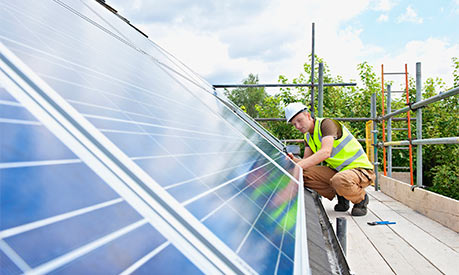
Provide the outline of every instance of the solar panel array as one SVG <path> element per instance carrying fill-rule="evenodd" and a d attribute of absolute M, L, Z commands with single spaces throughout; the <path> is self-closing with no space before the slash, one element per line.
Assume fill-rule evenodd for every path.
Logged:
<path fill-rule="evenodd" d="M 0 246 L 1 272 L 6 274 L 59 272 L 80 274 L 98 270 L 105 273 L 150 274 L 154 271 L 168 273 L 267 273 L 289 274 L 295 271 L 309 272 L 307 251 L 301 242 L 305 242 L 304 204 L 298 190 L 300 171 L 277 148 L 224 104 L 205 81 L 96 1 L 2 1 L 0 15 L 1 66 L 0 109 L 1 144 L 0 165 Z"/>

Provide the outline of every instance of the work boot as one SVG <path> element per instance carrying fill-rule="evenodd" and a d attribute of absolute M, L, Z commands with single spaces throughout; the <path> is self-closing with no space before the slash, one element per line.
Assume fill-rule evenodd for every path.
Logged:
<path fill-rule="evenodd" d="M 369 199 L 367 194 L 366 193 L 364 199 L 360 202 L 356 204 L 354 204 L 351 214 L 353 216 L 365 216 L 367 213 L 367 206 L 369 202 Z"/>
<path fill-rule="evenodd" d="M 348 200 L 341 196 L 337 195 L 338 201 L 338 203 L 334 206 L 334 210 L 340 212 L 344 212 L 348 210 L 350 206 L 349 205 L 349 200 Z"/>

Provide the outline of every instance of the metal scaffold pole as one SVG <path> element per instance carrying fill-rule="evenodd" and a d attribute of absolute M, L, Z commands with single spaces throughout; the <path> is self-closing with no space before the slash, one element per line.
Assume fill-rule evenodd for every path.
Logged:
<path fill-rule="evenodd" d="M 318 82 L 319 80 L 318 87 L 318 117 L 323 117 L 323 85 L 324 87 L 323 78 L 323 63 L 319 63 L 319 69 Z"/>
<path fill-rule="evenodd" d="M 387 176 L 392 177 L 392 146 L 388 146 L 387 151 Z M 392 141 L 392 118 L 388 118 L 387 129 L 387 141 L 390 142 Z M 391 111 L 391 85 L 387 85 L 387 112 L 390 113 Z"/>
<path fill-rule="evenodd" d="M 382 87 L 381 95 L 382 105 L 382 116 L 386 115 L 385 114 L 384 97 L 385 99 L 384 86 L 384 67 L 382 63 L 381 67 L 381 71 Z M 386 165 L 386 150 L 384 146 L 383 151 L 383 168 L 384 176 L 387 176 Z M 382 121 L 382 139 L 384 143 L 386 141 L 385 130 L 385 121 Z"/>
<path fill-rule="evenodd" d="M 423 186 L 422 172 L 423 168 L 422 163 L 422 146 L 420 143 L 417 147 L 417 157 L 416 161 L 417 163 L 416 167 L 417 183 L 418 188 Z M 417 61 L 416 66 L 416 102 L 422 101 L 422 96 L 421 63 Z M 422 109 L 420 108 L 416 110 L 416 132 L 417 136 L 415 137 L 419 140 L 422 140 Z"/>
<path fill-rule="evenodd" d="M 409 155 L 410 175 L 410 183 L 412 186 L 414 185 L 413 174 L 412 151 L 412 145 L 411 126 L 410 111 L 407 112 L 408 124 L 408 140 L 410 141 L 409 148 Z M 407 64 L 405 64 L 405 77 L 406 97 L 406 103 L 410 108 L 411 104 L 411 103 L 409 99 L 408 74 Z"/>
<path fill-rule="evenodd" d="M 311 61 L 311 93 L 310 112 L 313 118 L 314 118 L 314 63 L 315 59 L 314 61 L 315 52 L 314 54 L 315 46 L 315 23 L 312 23 L 312 49 L 311 54 L 312 52 Z"/>
<path fill-rule="evenodd" d="M 374 135 L 374 145 L 373 143 L 374 149 L 374 162 L 375 182 L 375 191 L 379 191 L 378 169 L 378 165 L 377 144 L 377 134 L 376 113 L 376 95 L 374 92 L 371 97 L 371 116 L 373 120 L 373 131 L 372 131 Z"/>
<path fill-rule="evenodd" d="M 389 118 L 408 111 L 411 109 L 411 110 L 415 110 L 422 107 L 426 106 L 429 104 L 436 102 L 445 98 L 459 94 L 459 87 L 457 87 L 450 90 L 443 92 L 441 92 L 438 94 L 429 98 L 415 103 L 410 106 L 399 109 L 380 118 L 378 119 L 381 120 L 385 120 Z M 411 119 L 412 120 L 415 118 Z"/>

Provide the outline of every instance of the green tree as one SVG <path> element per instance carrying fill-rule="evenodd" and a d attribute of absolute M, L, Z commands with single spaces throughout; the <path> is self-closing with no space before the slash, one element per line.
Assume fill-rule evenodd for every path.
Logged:
<path fill-rule="evenodd" d="M 254 107 L 258 104 L 262 104 L 263 101 L 267 94 L 264 87 L 250 87 L 246 88 L 237 88 L 230 91 L 225 90 L 225 95 L 234 103 L 252 117 L 255 118 L 259 116 L 257 109 Z M 258 75 L 249 74 L 247 78 L 243 80 L 243 84 L 258 84 L 259 82 Z"/>
<path fill-rule="evenodd" d="M 424 184 L 428 186 L 429 190 L 445 195 L 459 200 L 459 157 L 459 144 L 448 144 L 444 145 L 423 145 L 423 168 L 424 172 L 423 179 Z M 459 117 L 459 96 L 456 95 L 431 104 L 423 109 L 423 138 L 455 137 L 459 136 L 459 122 L 457 118 Z M 441 79 L 428 78 L 425 83 L 423 89 L 423 98 L 429 98 L 449 89 Z M 454 80 L 453 87 L 459 86 L 457 82 L 459 78 L 459 63 L 457 58 L 453 58 L 453 78 Z"/>
<path fill-rule="evenodd" d="M 459 59 L 456 57 L 454 57 L 452 58 L 454 71 L 453 72 L 453 88 L 459 87 Z"/>

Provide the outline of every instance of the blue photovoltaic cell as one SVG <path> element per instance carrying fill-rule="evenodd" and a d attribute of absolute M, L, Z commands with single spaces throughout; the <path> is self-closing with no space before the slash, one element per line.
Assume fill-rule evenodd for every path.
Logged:
<path fill-rule="evenodd" d="M 19 274 L 21 273 L 21 269 L 17 266 L 14 263 L 7 255 L 0 250 L 0 265 L 1 269 L 0 270 L 0 274 Z"/>
<path fill-rule="evenodd" d="M 68 220 L 54 223 L 48 226 L 29 231 L 19 235 L 13 236 L 7 239 L 8 244 L 16 250 L 29 265 L 34 267 L 47 262 L 61 255 L 68 253 L 77 248 L 94 241 L 113 232 L 131 224 L 142 218 L 129 206 L 123 202 L 90 212 L 84 215 L 80 215 Z M 40 246 L 40 254 L 33 253 Z M 34 240 L 33 244 L 29 240 Z"/>
<path fill-rule="evenodd" d="M 28 1 L 25 3 L 2 3 L 1 24 L 8 27 L 0 29 L 0 39 L 4 44 L 72 106 L 159 184 L 257 272 L 287 274 L 292 273 L 296 222 L 297 184 L 290 175 L 297 177 L 293 164 L 280 151 L 258 134 L 214 96 L 208 85 L 184 66 L 171 59 L 153 43 L 94 1 L 49 1 L 45 3 Z M 22 188 L 41 194 L 46 199 L 33 203 L 39 206 L 38 214 L 41 220 L 57 210 L 46 208 L 49 201 L 62 199 L 67 212 L 77 208 L 72 203 L 97 203 L 117 197 L 113 192 L 103 190 L 107 186 L 81 162 L 41 168 L 24 167 L 21 177 L 27 184 Z M 55 142 L 58 149 L 33 152 L 33 160 L 75 159 L 74 155 L 59 142 L 48 140 L 49 133 L 42 125 L 30 127 L 19 127 L 24 136 L 21 140 L 28 147 L 25 152 L 5 154 L 5 161 L 21 161 L 37 148 L 48 148 Z M 66 268 L 75 272 L 89 265 L 94 260 L 87 258 Z M 74 179 L 67 182 L 70 187 L 53 189 L 66 174 L 75 175 Z M 23 109 L 9 106 L 4 110 L 5 116 L 12 114 L 23 117 Z M 109 250 L 99 250 L 93 254 L 110 260 Z M 8 187 L 8 194 L 19 194 L 23 191 Z M 264 249 L 259 253 L 250 255 L 251 247 Z M 31 216 L 26 212 L 19 214 L 18 218 L 26 219 Z M 14 178 L 14 172 L 3 174 L 8 179 Z M 84 190 L 96 190 L 89 196 L 84 195 Z M 76 199 L 66 202 L 72 191 Z M 138 270 L 146 273 L 145 268 L 153 264 L 146 264 Z M 180 253 L 169 252 L 163 259 Z M 5 143 L 14 144 L 11 137 Z M 29 140 L 35 135 L 37 140 Z"/>
<path fill-rule="evenodd" d="M 143 220 L 141 216 L 82 162 L 65 146 L 41 124 L 36 124 L 37 120 L 0 86 L 0 141 L 1 145 L 0 180 L 0 274 L 18 274 L 51 261 L 61 256 L 74 253 L 77 249 L 103 238 Z M 144 224 L 109 241 L 105 245 L 93 248 L 86 255 L 78 256 L 70 264 L 61 266 L 54 272 L 79 274 L 97 270 L 114 274 L 123 271 L 168 241 L 148 223 Z M 181 263 L 182 267 L 199 274 L 199 270 L 176 249 L 168 254 L 170 258 Z M 162 255 L 163 249 L 147 260 L 159 270 L 165 264 Z M 33 226 L 33 222 L 43 222 L 43 226 Z M 71 214 L 86 209 L 83 214 Z M 27 224 L 31 228 L 21 229 Z M 25 263 L 15 262 L 18 258 Z M 65 219 L 62 215 L 69 215 Z"/>

